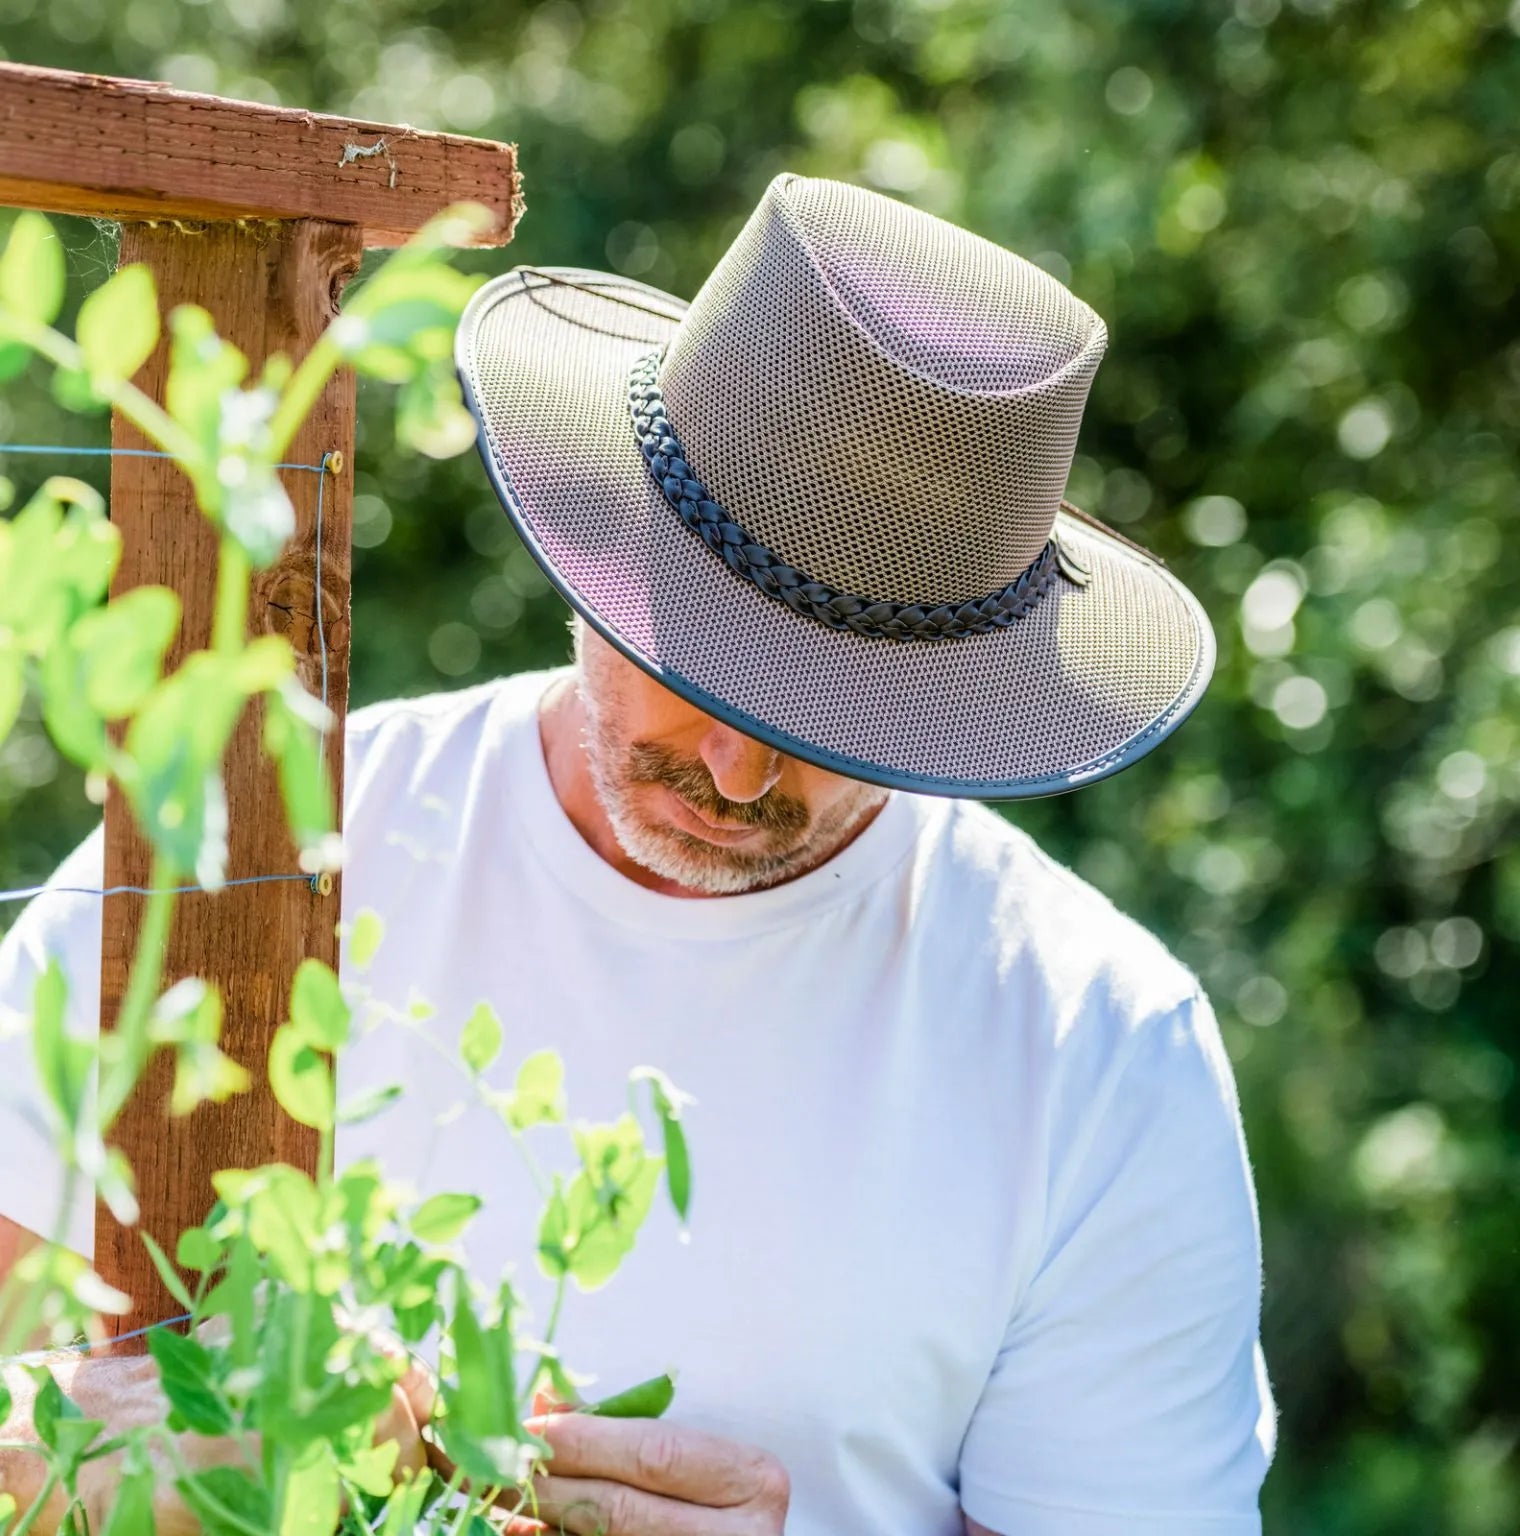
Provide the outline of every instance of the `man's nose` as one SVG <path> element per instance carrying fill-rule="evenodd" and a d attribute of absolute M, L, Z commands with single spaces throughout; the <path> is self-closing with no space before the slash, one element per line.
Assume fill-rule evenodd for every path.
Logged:
<path fill-rule="evenodd" d="M 782 773 L 781 754 L 775 749 L 753 739 L 719 722 L 714 722 L 699 744 L 699 753 L 721 795 L 737 803 L 747 803 L 759 799 L 776 784 Z"/>

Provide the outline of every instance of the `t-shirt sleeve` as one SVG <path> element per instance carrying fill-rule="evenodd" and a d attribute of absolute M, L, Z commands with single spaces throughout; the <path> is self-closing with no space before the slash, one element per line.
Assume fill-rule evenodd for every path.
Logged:
<path fill-rule="evenodd" d="M 0 1174 L 0 1214 L 36 1233 L 53 1234 L 63 1192 L 63 1165 L 49 1134 L 45 1099 L 34 1068 L 30 1032 L 34 986 L 51 956 L 57 958 L 69 982 L 65 1026 L 68 1032 L 87 1039 L 98 1033 L 102 901 L 96 892 L 103 882 L 104 832 L 98 827 L 71 853 L 49 881 L 47 889 L 29 903 L 0 941 Z M 93 1190 L 80 1186 L 65 1229 L 67 1245 L 88 1258 L 93 1252 L 94 1226 Z"/>
<path fill-rule="evenodd" d="M 1258 1212 L 1233 1075 L 1209 1001 L 1197 992 L 1173 1012 L 1146 1020 L 1126 1041 L 1123 1056 L 1079 1121 L 1079 1132 L 1053 1164 L 1041 1255 L 1018 1303 L 962 1448 L 961 1504 L 972 1519 L 1001 1536 L 1260 1536 L 1259 1491 L 1275 1449 L 1276 1411 L 1259 1341 L 1262 1270 Z"/>

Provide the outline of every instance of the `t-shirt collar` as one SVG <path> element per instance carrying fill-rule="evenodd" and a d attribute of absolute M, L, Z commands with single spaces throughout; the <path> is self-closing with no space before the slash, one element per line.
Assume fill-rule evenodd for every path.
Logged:
<path fill-rule="evenodd" d="M 555 795 L 541 748 L 537 706 L 547 688 L 571 672 L 566 668 L 536 675 L 528 699 L 518 695 L 500 740 L 505 794 L 516 823 L 553 874 L 579 898 L 618 922 L 670 936 L 730 938 L 799 923 L 821 908 L 852 897 L 898 865 L 910 852 L 919 830 L 918 798 L 895 790 L 870 825 L 838 853 L 818 867 L 790 881 L 755 892 L 705 898 L 677 898 L 641 886 L 608 864 L 581 836 Z"/>

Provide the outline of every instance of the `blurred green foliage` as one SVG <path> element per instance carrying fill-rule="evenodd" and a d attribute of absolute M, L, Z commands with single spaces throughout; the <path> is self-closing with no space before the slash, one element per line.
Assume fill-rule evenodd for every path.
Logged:
<path fill-rule="evenodd" d="M 1240 1086 L 1265 1235 L 1264 1343 L 1282 1415 L 1279 1453 L 1263 1496 L 1266 1530 L 1299 1536 L 1506 1536 L 1520 1528 L 1520 1117 L 1515 1080 L 1520 923 L 1520 604 L 1511 572 L 1520 492 L 1520 7 L 1500 0 L 1072 0 L 842 0 L 804 5 L 723 0 L 516 4 L 508 0 L 202 0 L 0 0 L 0 43 L 12 58 L 519 142 L 529 208 L 513 250 L 466 258 L 480 271 L 516 260 L 608 266 L 690 296 L 780 168 L 856 179 L 955 219 L 1049 267 L 1106 316 L 1113 339 L 1093 392 L 1070 494 L 1162 554 L 1207 603 L 1221 640 L 1218 677 L 1195 718 L 1164 748 L 1115 780 L 1011 813 L 1178 950 L 1214 996 Z M 454 686 L 564 658 L 563 610 L 517 545 L 472 460 L 431 465 L 394 454 L 382 392 L 361 393 L 353 630 L 355 701 Z M 41 877 L 96 815 L 31 721 L 0 755 L 0 885 Z M 79 425 L 54 409 L 39 377 L 6 390 L 0 440 L 67 440 Z M 109 272 L 110 232 L 73 224 L 71 303 Z M 27 486 L 57 464 L 1 463 Z"/>

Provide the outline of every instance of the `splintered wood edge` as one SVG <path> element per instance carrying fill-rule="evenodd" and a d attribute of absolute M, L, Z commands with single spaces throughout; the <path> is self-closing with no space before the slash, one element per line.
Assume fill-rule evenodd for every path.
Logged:
<path fill-rule="evenodd" d="M 461 201 L 481 203 L 495 215 L 493 227 L 470 237 L 475 246 L 499 246 L 508 243 L 524 208 L 515 145 L 178 91 L 164 84 L 0 62 L 0 205 L 108 218 L 198 221 L 318 219 L 361 226 L 366 248 L 401 245 L 444 206 Z"/>

